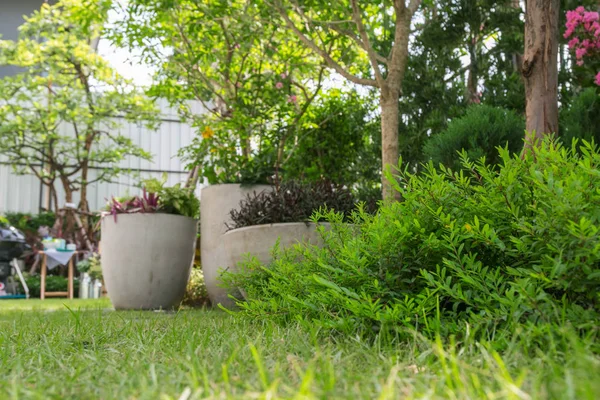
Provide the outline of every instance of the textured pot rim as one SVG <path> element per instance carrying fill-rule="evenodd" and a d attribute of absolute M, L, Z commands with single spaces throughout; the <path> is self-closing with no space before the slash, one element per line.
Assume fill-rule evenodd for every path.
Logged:
<path fill-rule="evenodd" d="M 255 228 L 276 227 L 287 227 L 287 226 L 291 227 L 295 226 L 302 225 L 306 226 L 307 228 L 311 227 L 315 227 L 319 225 L 325 225 L 329 226 L 332 225 L 328 222 L 320 222 L 316 223 L 309 221 L 307 222 L 292 222 L 278 223 L 264 224 L 254 225 L 238 228 L 233 229 L 228 231 L 223 234 L 223 236 L 239 232 L 242 232 L 255 229 Z"/>

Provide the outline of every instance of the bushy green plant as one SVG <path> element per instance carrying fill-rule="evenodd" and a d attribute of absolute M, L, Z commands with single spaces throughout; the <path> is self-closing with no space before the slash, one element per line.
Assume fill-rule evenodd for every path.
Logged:
<path fill-rule="evenodd" d="M 37 233 L 38 229 L 43 226 L 52 227 L 56 221 L 56 215 L 52 212 L 42 212 L 38 214 L 22 213 L 6 213 L 5 217 L 9 224 L 25 232 Z"/>
<path fill-rule="evenodd" d="M 426 143 L 423 150 L 426 158 L 432 160 L 436 167 L 440 164 L 455 170 L 462 168 L 459 152 L 464 149 L 471 160 L 476 160 L 485 156 L 487 164 L 498 164 L 501 160 L 497 151 L 497 147 L 507 147 L 512 154 L 522 150 L 525 125 L 523 118 L 512 111 L 497 107 L 493 107 L 486 105 L 474 105 L 469 108 L 463 117 L 453 119 L 448 125 L 446 130 L 431 137 Z"/>
<path fill-rule="evenodd" d="M 569 144 L 575 138 L 584 139 L 588 141 L 594 140 L 596 143 L 600 143 L 600 93 L 598 89 L 594 88 L 588 88 L 575 97 L 568 106 L 561 109 L 559 124 L 559 137 L 563 143 Z"/>
<path fill-rule="evenodd" d="M 245 315 L 287 322 L 293 321 L 352 334 L 369 334 L 401 328 L 417 329 L 427 335 L 460 332 L 468 324 L 487 325 L 485 332 L 524 323 L 570 323 L 579 328 L 598 326 L 600 310 L 600 173 L 600 151 L 585 141 L 578 149 L 547 142 L 522 160 L 505 149 L 500 150 L 501 167 L 491 167 L 482 162 L 473 163 L 462 153 L 462 167 L 457 173 L 445 168 L 437 169 L 430 162 L 418 176 L 402 169 L 396 189 L 402 194 L 403 202 L 386 203 L 374 217 L 359 209 L 354 215 L 353 224 L 344 224 L 343 216 L 333 212 L 315 214 L 314 219 L 326 218 L 333 225 L 331 230 L 321 229 L 324 247 L 302 244 L 286 251 L 274 250 L 275 259 L 268 267 L 254 260 L 241 266 L 240 274 L 224 274 L 227 285 L 243 287 L 249 300 L 238 304 Z"/>

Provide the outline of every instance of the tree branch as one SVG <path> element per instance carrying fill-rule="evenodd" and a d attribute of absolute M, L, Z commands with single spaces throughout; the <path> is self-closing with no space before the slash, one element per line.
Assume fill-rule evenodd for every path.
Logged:
<path fill-rule="evenodd" d="M 422 0 L 411 0 L 408 6 L 408 9 L 411 19 L 414 14 L 415 14 L 422 2 Z"/>
<path fill-rule="evenodd" d="M 274 4 L 279 13 L 284 20 L 286 24 L 304 44 L 324 59 L 326 63 L 338 73 L 350 81 L 357 84 L 374 87 L 380 87 L 376 80 L 364 78 L 360 78 L 350 73 L 338 63 L 325 51 L 315 44 L 315 42 L 310 39 L 300 31 L 290 18 L 285 10 L 278 4 Z"/>
<path fill-rule="evenodd" d="M 352 14 L 360 36 L 364 45 L 364 49 L 367 53 L 369 57 L 372 67 L 374 70 L 375 77 L 380 87 L 383 87 L 385 83 L 384 79 L 379 68 L 379 64 L 377 60 L 376 54 L 369 40 L 367 32 L 362 20 L 361 14 L 362 14 L 357 2 L 357 0 L 351 0 L 352 8 Z"/>

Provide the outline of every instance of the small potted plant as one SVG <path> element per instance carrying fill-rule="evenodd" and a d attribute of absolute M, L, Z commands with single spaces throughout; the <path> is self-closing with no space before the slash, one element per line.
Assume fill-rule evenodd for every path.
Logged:
<path fill-rule="evenodd" d="M 143 195 L 120 199 L 112 199 L 103 215 L 101 222 L 101 265 L 107 292 L 115 309 L 167 309 L 178 305 L 184 294 L 194 257 L 200 203 L 194 194 L 193 189 L 176 186 L 164 187 L 165 178 L 162 182 L 154 179 L 143 182 Z"/>
<path fill-rule="evenodd" d="M 77 263 L 77 268 L 80 273 L 79 298 L 85 299 L 90 298 L 101 298 L 102 286 L 103 279 L 99 254 L 95 253 L 89 257 Z"/>

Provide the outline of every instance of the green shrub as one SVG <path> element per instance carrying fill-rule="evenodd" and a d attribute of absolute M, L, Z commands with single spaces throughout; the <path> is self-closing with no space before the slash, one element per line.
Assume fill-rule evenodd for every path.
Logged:
<path fill-rule="evenodd" d="M 66 277 L 53 275 L 47 275 L 46 278 L 46 292 L 68 292 L 68 280 Z M 38 275 L 35 276 L 29 275 L 24 277 L 29 290 L 30 297 L 35 298 L 39 298 L 41 290 L 41 277 Z M 75 280 L 74 283 L 74 293 L 75 297 L 78 297 L 79 289 L 79 281 Z"/>
<path fill-rule="evenodd" d="M 559 137 L 563 143 L 571 143 L 573 139 L 577 138 L 600 143 L 600 95 L 596 88 L 588 88 L 575 97 L 569 105 L 561 110 L 559 122 Z"/>
<path fill-rule="evenodd" d="M 386 203 L 374 217 L 359 209 L 353 216 L 353 224 L 345 224 L 342 215 L 332 212 L 315 214 L 314 219 L 326 218 L 334 227 L 330 230 L 320 229 L 325 243 L 323 248 L 303 244 L 284 251 L 274 248 L 275 261 L 265 267 L 255 260 L 241 265 L 239 274 L 224 273 L 226 284 L 246 290 L 248 301 L 239 303 L 242 314 L 285 322 L 298 321 L 307 325 L 352 334 L 370 334 L 393 330 L 416 329 L 429 336 L 459 332 L 468 324 L 489 327 L 484 332 L 523 323 L 570 323 L 579 328 L 597 326 L 599 313 L 600 263 L 600 152 L 587 142 L 577 150 L 546 142 L 543 147 L 523 160 L 504 149 L 500 151 L 501 166 L 497 168 L 470 162 L 463 152 L 462 168 L 458 173 L 442 167 L 440 171 L 429 163 L 421 174 L 411 174 L 404 168 L 396 188 L 402 195 L 403 202 Z"/>
<path fill-rule="evenodd" d="M 455 170 L 461 169 L 460 151 L 465 150 L 470 159 L 475 160 L 485 156 L 487 164 L 497 164 L 501 161 L 496 148 L 506 146 L 511 153 L 519 152 L 523 146 L 525 123 L 522 117 L 512 111 L 497 107 L 493 107 L 486 105 L 476 105 L 470 107 L 463 117 L 452 120 L 445 131 L 431 137 L 424 146 L 424 153 L 427 159 L 431 159 L 436 167 L 440 164 Z"/>
<path fill-rule="evenodd" d="M 52 227 L 55 223 L 56 219 L 56 215 L 52 212 L 43 212 L 38 214 L 20 213 L 6 213 L 5 217 L 9 224 L 25 232 L 37 233 L 38 229 L 42 226 Z"/>

